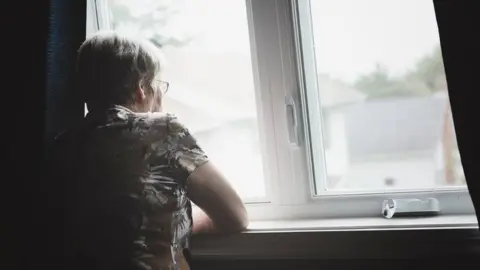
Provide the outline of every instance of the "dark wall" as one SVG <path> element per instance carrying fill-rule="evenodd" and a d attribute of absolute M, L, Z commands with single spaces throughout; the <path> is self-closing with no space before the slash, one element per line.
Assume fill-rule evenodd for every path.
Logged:
<path fill-rule="evenodd" d="M 467 229 L 406 230 L 362 231 L 334 231 L 283 233 L 279 232 L 261 233 L 248 233 L 223 237 L 207 236 L 197 236 L 192 239 L 192 250 L 194 265 L 194 269 L 324 269 L 367 269 L 374 266 L 384 266 L 388 269 L 406 269 L 410 268 L 409 262 L 416 261 L 416 266 L 420 263 L 429 263 L 430 267 L 421 269 L 435 269 L 449 265 L 461 269 L 469 269 L 464 267 L 460 268 L 462 263 L 480 257 L 480 233 L 477 228 Z"/>
<path fill-rule="evenodd" d="M 414 269 L 420 269 L 424 270 L 429 269 L 435 270 L 444 269 L 453 269 L 457 270 L 464 269 L 478 269 L 473 265 L 468 265 L 468 262 L 474 262 L 473 258 L 462 257 L 464 258 L 437 259 L 395 260 L 281 260 L 240 260 L 196 261 L 191 270 L 218 270 L 222 269 L 237 270 L 264 270 L 268 269 L 283 270 L 312 270 L 316 269 L 343 270 L 356 269 L 354 270 L 373 269 L 396 270 L 405 269 L 409 270 Z"/>

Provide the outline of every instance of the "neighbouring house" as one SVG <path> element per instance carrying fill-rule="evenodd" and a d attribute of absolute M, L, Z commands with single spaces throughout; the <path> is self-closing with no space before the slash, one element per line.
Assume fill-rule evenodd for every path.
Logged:
<path fill-rule="evenodd" d="M 326 160 L 328 188 L 339 190 L 429 189 L 441 186 L 462 184 L 462 172 L 456 148 L 455 136 L 452 126 L 448 97 L 444 91 L 429 97 L 396 98 L 373 100 L 366 100 L 362 93 L 336 80 L 319 75 L 319 87 L 322 110 L 324 144 Z"/>
<path fill-rule="evenodd" d="M 345 139 L 348 150 L 349 168 L 336 188 L 357 189 L 372 189 L 395 188 L 418 189 L 431 188 L 444 182 L 444 169 L 443 139 L 444 113 L 448 102 L 445 98 L 429 97 L 420 98 L 397 98 L 368 101 L 348 106 L 344 108 Z"/>
<path fill-rule="evenodd" d="M 325 160 L 327 171 L 327 177 L 328 187 L 332 188 L 336 186 L 338 182 L 342 179 L 344 174 L 349 170 L 348 149 L 346 141 L 345 118 L 345 108 L 351 105 L 361 103 L 366 99 L 366 95 L 344 83 L 325 74 L 318 74 L 317 79 L 320 99 L 322 119 L 322 126 L 323 146 L 325 153 Z"/>

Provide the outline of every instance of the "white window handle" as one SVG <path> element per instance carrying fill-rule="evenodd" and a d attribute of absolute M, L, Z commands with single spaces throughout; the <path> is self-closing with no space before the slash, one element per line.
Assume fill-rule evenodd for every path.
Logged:
<path fill-rule="evenodd" d="M 300 145 L 299 136 L 299 129 L 298 120 L 297 109 L 295 100 L 293 96 L 288 96 L 285 100 L 287 117 L 287 121 L 289 134 L 290 143 L 294 145 L 298 146 Z"/>
<path fill-rule="evenodd" d="M 389 199 L 384 201 L 382 208 L 382 213 L 385 218 L 391 218 L 395 216 L 427 216 L 436 215 L 440 213 L 440 204 L 438 200 L 434 198 L 423 199 L 415 199 Z"/>

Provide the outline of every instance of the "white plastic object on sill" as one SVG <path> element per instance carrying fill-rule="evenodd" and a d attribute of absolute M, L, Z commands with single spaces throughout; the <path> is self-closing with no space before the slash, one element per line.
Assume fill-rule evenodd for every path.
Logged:
<path fill-rule="evenodd" d="M 389 219 L 393 217 L 404 216 L 429 216 L 436 215 L 440 213 L 440 204 L 438 200 L 434 198 L 429 198 L 424 200 L 418 199 L 390 199 L 383 201 L 382 213 L 384 217 Z"/>

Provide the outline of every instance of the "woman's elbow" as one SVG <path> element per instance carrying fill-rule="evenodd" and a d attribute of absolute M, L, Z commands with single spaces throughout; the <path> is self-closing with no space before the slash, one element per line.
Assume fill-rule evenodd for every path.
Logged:
<path fill-rule="evenodd" d="M 238 212 L 233 216 L 230 219 L 228 223 L 224 223 L 222 227 L 223 228 L 218 228 L 224 233 L 230 234 L 231 233 L 237 233 L 245 231 L 248 227 L 249 223 L 248 213 L 247 213 L 246 209 L 242 209 L 242 210 Z"/>
<path fill-rule="evenodd" d="M 237 223 L 237 227 L 238 231 L 244 231 L 248 228 L 249 222 L 248 214 L 246 210 L 247 209 L 243 209 L 243 210 L 239 218 Z"/>

